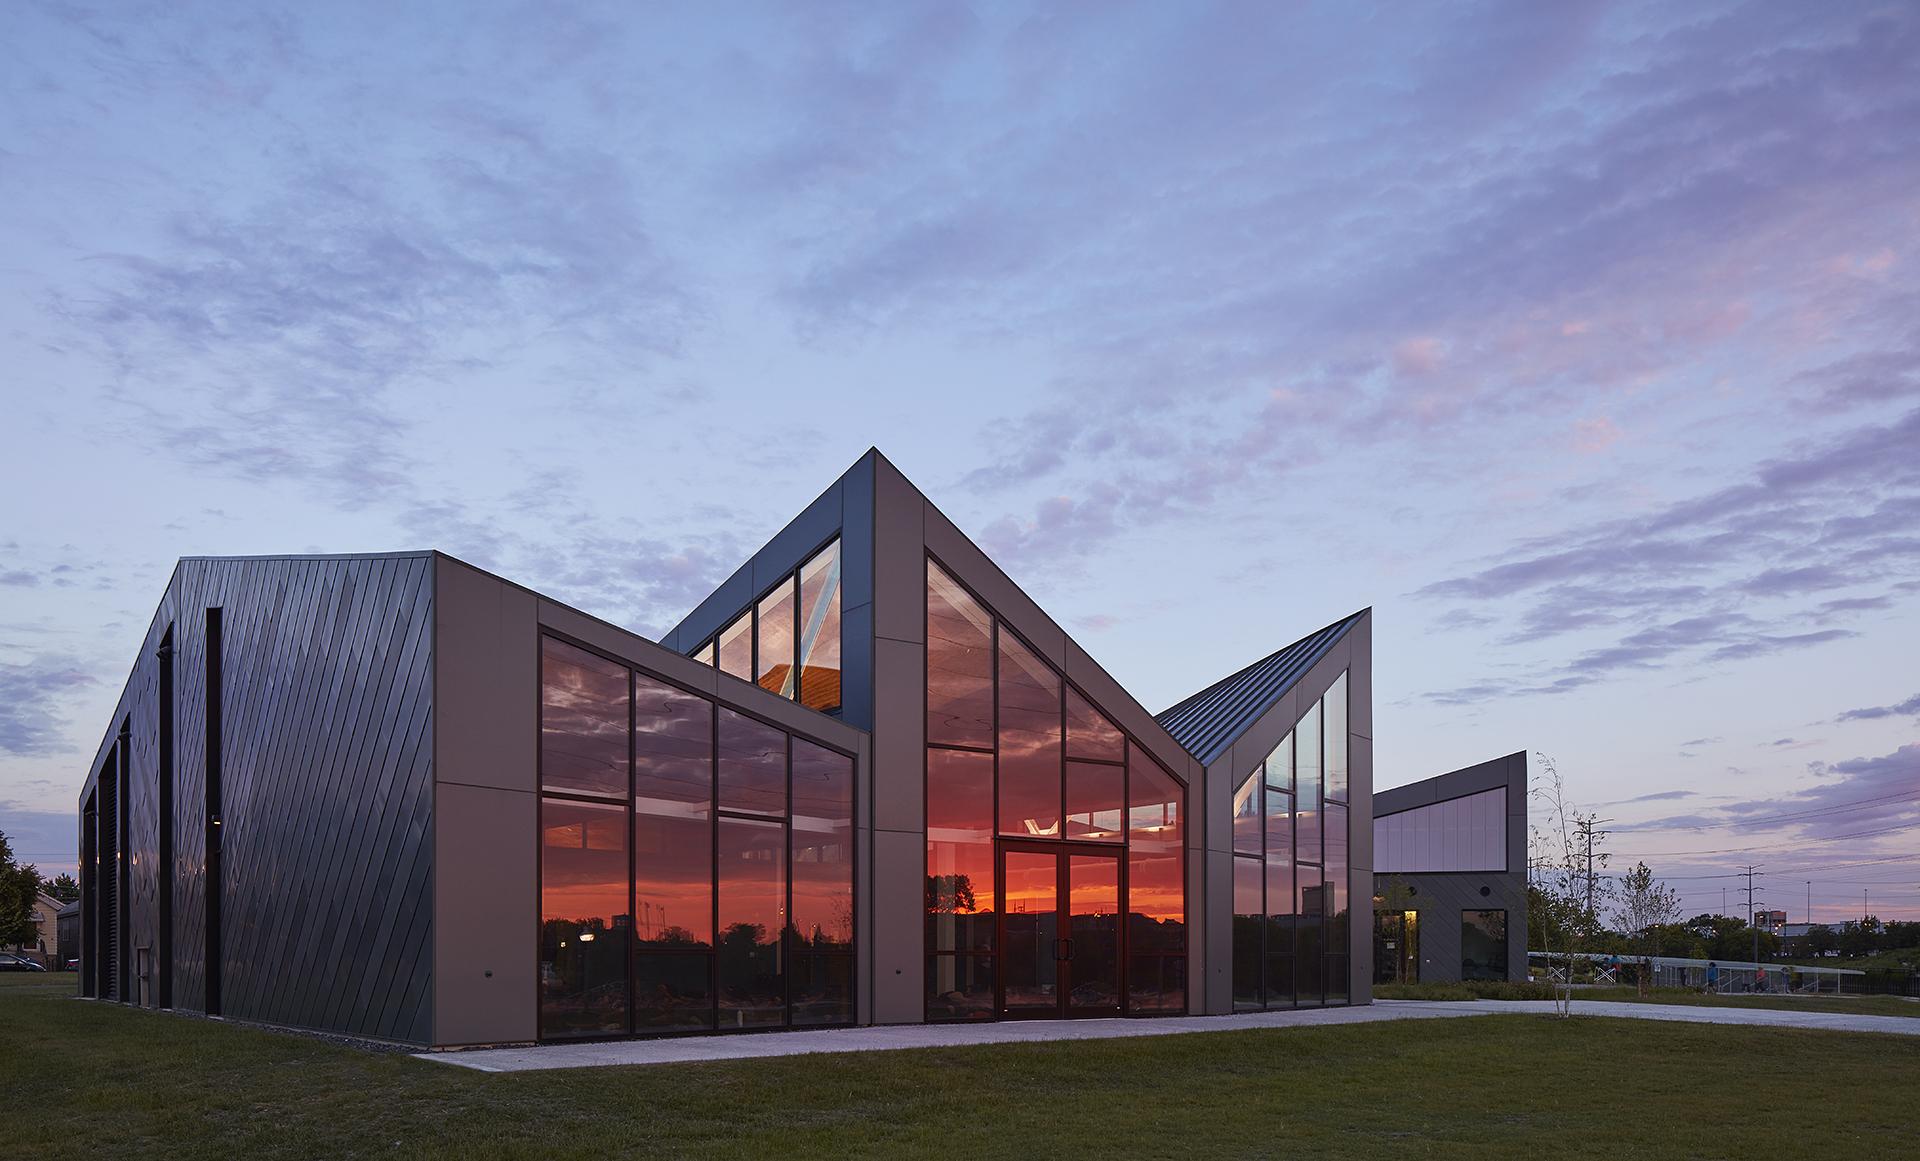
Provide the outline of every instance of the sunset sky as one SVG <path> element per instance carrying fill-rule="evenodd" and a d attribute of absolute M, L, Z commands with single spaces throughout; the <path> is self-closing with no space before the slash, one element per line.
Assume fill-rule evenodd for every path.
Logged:
<path fill-rule="evenodd" d="M 1641 855 L 1699 910 L 1719 910 L 1735 864 L 1764 864 L 1765 904 L 1821 919 L 1920 916 L 1920 5 L 1890 4 L 1092 5 L 96 5 L 23 1 L 0 9 L 0 488 L 0 830 L 45 871 L 72 867 L 77 787 L 178 556 L 439 548 L 651 636 L 665 629 L 872 444 L 882 450 L 1153 711 L 1360 606 L 1374 607 L 1377 784 L 1392 786 L 1524 748 L 1555 759 L 1575 800 L 1613 819 L 1615 863 Z"/>

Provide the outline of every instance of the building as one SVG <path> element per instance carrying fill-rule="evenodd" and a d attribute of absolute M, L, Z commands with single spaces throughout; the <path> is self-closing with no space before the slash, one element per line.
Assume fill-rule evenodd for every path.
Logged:
<path fill-rule="evenodd" d="M 64 970 L 76 965 L 80 952 L 80 926 L 81 902 L 77 899 L 62 905 L 56 914 L 56 924 L 58 968 Z"/>
<path fill-rule="evenodd" d="M 1475 979 L 1526 979 L 1527 966 L 1527 754 L 1523 751 L 1426 780 L 1378 792 L 1373 796 L 1374 878 L 1373 979 L 1377 982 L 1450 982 Z"/>
<path fill-rule="evenodd" d="M 1249 991 L 1266 1007 L 1368 1001 L 1368 943 L 1346 916 L 1350 899 L 1371 894 L 1370 615 L 1357 612 L 1153 716 L 884 458 L 870 451 L 659 642 L 652 642 L 440 553 L 181 560 L 167 589 L 80 796 L 86 995 L 431 1046 L 874 1023 L 1227 1012 Z M 1246 782 L 1260 819 L 1260 958 L 1238 962 Z"/>
<path fill-rule="evenodd" d="M 62 967 L 57 931 L 56 918 L 63 905 L 61 901 L 43 891 L 38 891 L 29 906 L 28 919 L 33 929 L 33 938 L 28 942 L 5 949 L 31 959 L 51 969 Z"/>
<path fill-rule="evenodd" d="M 1761 930 L 1768 931 L 1776 935 L 1783 935 L 1787 924 L 1787 912 L 1783 910 L 1759 910 L 1754 913 L 1753 920 L 1753 926 Z"/>

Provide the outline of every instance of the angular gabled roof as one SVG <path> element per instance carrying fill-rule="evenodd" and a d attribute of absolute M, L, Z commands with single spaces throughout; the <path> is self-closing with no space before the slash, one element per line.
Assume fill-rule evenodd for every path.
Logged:
<path fill-rule="evenodd" d="M 1156 715 L 1156 719 L 1184 748 L 1202 763 L 1209 765 L 1270 708 L 1367 613 L 1363 609 L 1293 643 L 1198 692 Z"/>

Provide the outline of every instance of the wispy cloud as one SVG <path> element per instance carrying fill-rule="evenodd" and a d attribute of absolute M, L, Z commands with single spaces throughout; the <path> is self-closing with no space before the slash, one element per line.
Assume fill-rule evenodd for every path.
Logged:
<path fill-rule="evenodd" d="M 67 711 L 74 695 L 96 684 L 98 680 L 73 658 L 42 655 L 18 662 L 0 661 L 0 754 L 29 757 L 58 753 L 71 748 L 71 738 L 66 734 Z"/>
<path fill-rule="evenodd" d="M 1920 717 L 1920 693 L 1897 704 L 1852 709 L 1841 713 L 1835 721 L 1871 720 L 1899 716 L 1911 716 Z"/>
<path fill-rule="evenodd" d="M 1802 627 L 1790 612 L 1770 615 L 1747 598 L 1817 594 L 1899 577 L 1920 552 L 1920 461 L 1910 451 L 1920 444 L 1920 410 L 1887 424 L 1867 425 L 1759 466 L 1751 480 L 1657 508 L 1646 514 L 1531 542 L 1473 572 L 1427 584 L 1415 595 L 1436 602 L 1476 601 L 1521 610 L 1511 641 L 1533 641 L 1624 624 L 1640 626 L 1565 662 L 1557 677 L 1597 677 L 1621 670 L 1658 668 L 1680 660 L 1721 665 L 1816 647 L 1856 635 L 1855 629 Z M 1883 608 L 1878 600 L 1837 598 L 1804 615 L 1814 621 Z M 1493 686 L 1511 694 L 1560 688 L 1539 678 Z M 1432 696 L 1450 704 L 1471 695 L 1451 689 Z M 1815 562 L 1784 568 L 1771 563 L 1784 557 Z M 1878 496 L 1878 502 L 1862 511 L 1862 498 Z"/>

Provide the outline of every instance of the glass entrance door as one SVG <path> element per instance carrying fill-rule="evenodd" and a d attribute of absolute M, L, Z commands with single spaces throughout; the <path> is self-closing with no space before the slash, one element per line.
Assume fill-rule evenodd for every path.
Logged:
<path fill-rule="evenodd" d="M 1000 873 L 1003 895 L 999 992 L 1001 1015 L 1014 1017 L 1116 1016 L 1120 1014 L 1120 861 L 1118 852 L 1064 848 L 1057 844 L 1002 844 Z"/>
<path fill-rule="evenodd" d="M 1419 946 L 1418 911 L 1377 910 L 1375 914 L 1374 935 L 1374 980 L 1375 984 L 1418 983 Z"/>

